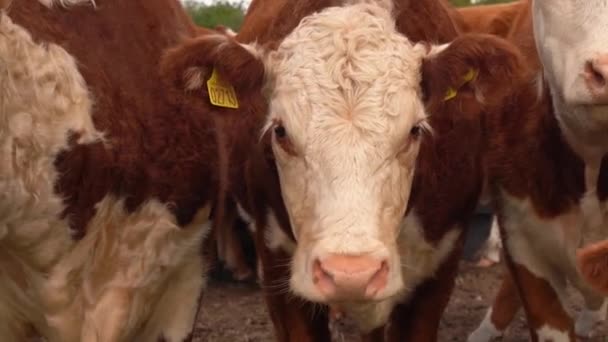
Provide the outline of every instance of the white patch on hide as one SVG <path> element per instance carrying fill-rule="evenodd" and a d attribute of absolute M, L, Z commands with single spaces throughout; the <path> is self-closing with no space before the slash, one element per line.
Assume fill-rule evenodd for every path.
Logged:
<path fill-rule="evenodd" d="M 279 249 L 292 256 L 296 248 L 296 244 L 281 228 L 272 210 L 269 210 L 267 214 L 267 226 L 264 232 L 265 242 L 267 247 L 272 251 L 277 252 Z"/>
<path fill-rule="evenodd" d="M 95 129 L 91 116 L 92 102 L 84 80 L 79 72 L 76 61 L 59 45 L 35 43 L 28 32 L 20 26 L 13 23 L 5 13 L 0 13 L 0 97 L 0 119 L 4 127 L 0 132 L 0 249 L 5 254 L 0 260 L 0 296 L 3 304 L 0 309 L 0 320 L 8 323 L 0 325 L 0 336 L 8 340 L 24 340 L 19 327 L 30 321 L 39 332 L 48 332 L 36 291 L 42 286 L 43 278 L 74 244 L 67 222 L 59 218 L 64 206 L 62 199 L 54 193 L 54 186 L 58 177 L 54 165 L 57 155 L 68 148 L 68 139 L 71 132 L 80 134 L 77 143 L 84 144 L 102 140 L 102 135 Z"/>
<path fill-rule="evenodd" d="M 255 225 L 255 221 L 251 215 L 237 202 L 236 204 L 237 210 L 237 212 L 239 216 L 247 225 L 247 226 L 251 233 L 255 233 L 256 229 Z"/>
<path fill-rule="evenodd" d="M 544 325 L 536 331 L 538 338 L 538 342 L 571 342 L 567 331 L 560 331 L 554 328 Z"/>
<path fill-rule="evenodd" d="M 48 322 L 62 341 L 73 341 L 138 340 L 143 337 L 158 338 L 152 335 L 160 331 L 169 335 L 183 338 L 190 332 L 197 306 L 197 300 L 203 285 L 203 270 L 200 251 L 202 240 L 209 230 L 208 218 L 210 211 L 209 206 L 200 209 L 191 225 L 181 228 L 177 226 L 174 217 L 164 205 L 155 201 L 149 201 L 134 213 L 125 212 L 123 201 L 107 196 L 97 206 L 97 213 L 87 227 L 87 234 L 53 270 L 43 289 Z M 143 331 L 138 330 L 149 316 L 153 319 Z"/>
<path fill-rule="evenodd" d="M 503 335 L 502 331 L 498 330 L 492 322 L 491 318 L 492 312 L 492 308 L 489 308 L 483 320 L 477 328 L 477 329 L 470 334 L 466 342 L 486 342 L 493 341 Z"/>

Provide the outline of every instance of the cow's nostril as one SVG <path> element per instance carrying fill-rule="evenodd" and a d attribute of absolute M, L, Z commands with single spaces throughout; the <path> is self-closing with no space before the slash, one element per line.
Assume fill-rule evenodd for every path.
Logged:
<path fill-rule="evenodd" d="M 333 281 L 333 276 L 322 267 L 321 263 L 318 259 L 314 261 L 313 268 L 313 281 L 315 284 L 322 280 L 328 280 Z"/>
<path fill-rule="evenodd" d="M 595 84 L 595 86 L 602 88 L 606 86 L 606 82 L 607 82 L 605 75 L 597 68 L 596 67 L 594 61 L 587 61 L 585 64 L 585 75 L 586 73 L 588 79 Z"/>

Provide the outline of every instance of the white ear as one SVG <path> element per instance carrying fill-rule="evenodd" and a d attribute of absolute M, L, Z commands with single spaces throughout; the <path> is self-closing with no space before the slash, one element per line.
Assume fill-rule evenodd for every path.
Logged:
<path fill-rule="evenodd" d="M 450 43 L 445 43 L 447 44 L 435 45 L 431 45 L 427 55 L 427 57 L 431 57 L 440 53 L 447 49 L 449 47 Z"/>

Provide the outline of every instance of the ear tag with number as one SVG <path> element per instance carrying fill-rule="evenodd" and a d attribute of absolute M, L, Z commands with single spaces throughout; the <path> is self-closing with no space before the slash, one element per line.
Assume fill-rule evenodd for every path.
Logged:
<path fill-rule="evenodd" d="M 233 86 L 221 79 L 219 74 L 215 68 L 214 68 L 211 76 L 207 82 L 208 93 L 211 104 L 220 107 L 231 108 L 235 109 L 239 108 L 238 100 Z"/>

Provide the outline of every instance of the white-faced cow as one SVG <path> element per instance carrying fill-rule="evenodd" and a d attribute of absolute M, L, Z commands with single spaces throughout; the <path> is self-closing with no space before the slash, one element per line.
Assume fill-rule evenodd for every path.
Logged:
<path fill-rule="evenodd" d="M 510 116 L 497 121 L 492 140 L 493 153 L 489 162 L 492 193 L 498 210 L 511 277 L 507 276 L 494 303 L 480 327 L 471 336 L 469 341 L 488 341 L 502 333 L 520 307 L 525 309 L 532 341 L 575 341 L 575 335 L 587 337 L 593 334 L 595 325 L 606 317 L 604 294 L 594 291 L 584 280 L 576 261 L 576 250 L 580 245 L 606 238 L 608 223 L 608 81 L 608 2 L 604 0 L 581 1 L 575 0 L 535 0 L 523 10 L 515 30 L 519 32 L 513 42 L 523 48 L 531 63 L 542 65 L 542 87 L 536 108 L 526 110 L 513 106 Z M 575 323 L 568 311 L 566 289 L 568 282 L 580 291 L 584 299 L 584 308 Z"/>
<path fill-rule="evenodd" d="M 206 82 L 214 73 L 224 79 L 222 88 L 229 94 L 233 86 L 242 110 L 216 107 L 218 116 L 239 117 L 243 123 L 230 146 L 234 153 L 229 159 L 243 165 L 229 172 L 230 189 L 256 229 L 256 246 L 261 262 L 266 299 L 279 341 L 329 341 L 326 311 L 314 303 L 327 304 L 355 319 L 367 338 L 381 341 L 387 322 L 389 340 L 427 341 L 436 339 L 439 320 L 452 290 L 463 241 L 463 231 L 476 206 L 483 186 L 482 152 L 484 148 L 483 113 L 500 110 L 511 89 L 518 88 L 523 61 L 512 45 L 489 35 L 459 37 L 447 2 L 433 0 L 396 2 L 380 1 L 282 1 L 269 17 L 263 1 L 255 1 L 235 41 L 222 36 L 197 38 L 168 53 L 163 63 L 168 80 L 175 88 L 176 102 L 210 101 Z M 420 41 L 452 43 L 433 46 Z"/>

